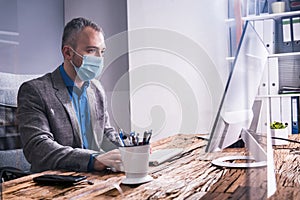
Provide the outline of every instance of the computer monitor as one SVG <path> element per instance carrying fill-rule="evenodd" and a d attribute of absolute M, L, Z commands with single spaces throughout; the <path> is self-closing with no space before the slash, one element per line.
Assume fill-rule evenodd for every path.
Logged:
<path fill-rule="evenodd" d="M 270 132 L 267 127 L 267 148 L 264 148 L 258 143 L 253 134 L 255 134 L 259 115 L 262 106 L 260 101 L 255 101 L 264 70 L 267 65 L 267 63 L 269 52 L 250 22 L 246 22 L 244 28 L 232 70 L 229 76 L 212 129 L 209 138 L 208 144 L 206 148 L 206 152 L 212 152 L 219 151 L 231 145 L 241 139 L 244 141 L 245 145 L 256 162 L 238 163 L 234 163 L 224 162 L 227 160 L 242 159 L 249 160 L 251 157 L 234 157 L 220 158 L 212 161 L 213 164 L 225 167 L 259 167 L 268 166 L 268 197 L 276 191 L 276 183 L 274 171 L 274 166 Z"/>

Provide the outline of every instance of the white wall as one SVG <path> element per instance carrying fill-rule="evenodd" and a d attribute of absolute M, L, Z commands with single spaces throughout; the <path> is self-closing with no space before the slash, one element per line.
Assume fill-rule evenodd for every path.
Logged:
<path fill-rule="evenodd" d="M 227 0 L 216 1 L 206 0 L 154 0 L 150 1 L 144 0 L 129 0 L 127 5 L 128 11 L 130 90 L 131 116 L 132 129 L 141 132 L 147 129 L 152 129 L 154 133 L 153 140 L 179 133 L 206 133 L 210 131 L 223 89 L 223 84 L 227 78 L 228 68 L 225 59 L 227 55 L 227 31 L 225 21 L 227 14 Z"/>

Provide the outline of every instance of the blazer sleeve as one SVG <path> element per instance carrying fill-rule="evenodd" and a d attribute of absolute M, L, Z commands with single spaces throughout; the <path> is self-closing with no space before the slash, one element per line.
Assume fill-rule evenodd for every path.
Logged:
<path fill-rule="evenodd" d="M 42 89 L 37 85 L 42 83 L 42 81 L 39 82 L 31 81 L 25 83 L 20 87 L 18 95 L 18 107 L 17 118 L 25 157 L 31 164 L 31 170 L 35 172 L 47 170 L 64 169 L 75 171 L 88 171 L 87 166 L 90 158 L 90 154 L 95 153 L 94 151 L 78 148 L 74 148 L 70 146 L 58 143 L 55 139 L 55 133 L 52 132 L 52 128 L 49 121 L 49 109 L 47 106 L 51 99 L 47 103 L 44 99 L 48 99 L 42 95 L 50 95 L 45 91 L 41 92 Z M 61 130 L 68 132 L 72 130 Z M 66 134 L 72 134 L 71 132 Z"/>

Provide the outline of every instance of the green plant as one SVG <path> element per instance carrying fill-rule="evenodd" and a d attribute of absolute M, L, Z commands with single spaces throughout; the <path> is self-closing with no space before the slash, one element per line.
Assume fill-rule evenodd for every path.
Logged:
<path fill-rule="evenodd" d="M 271 123 L 270 128 L 273 129 L 283 129 L 287 127 L 287 125 L 286 125 L 281 122 L 273 121 L 275 122 Z"/>

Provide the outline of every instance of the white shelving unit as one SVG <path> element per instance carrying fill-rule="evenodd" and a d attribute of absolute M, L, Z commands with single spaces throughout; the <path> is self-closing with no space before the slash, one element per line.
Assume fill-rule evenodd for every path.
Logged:
<path fill-rule="evenodd" d="M 268 57 L 268 66 L 266 67 L 258 94 L 257 99 L 263 99 L 263 105 L 268 105 L 270 109 L 269 108 L 269 113 L 262 112 L 260 119 L 260 124 L 259 131 L 265 132 L 267 128 L 267 118 L 271 121 L 280 121 L 288 124 L 289 134 L 293 133 L 292 132 L 292 128 L 293 120 L 296 116 L 292 112 L 292 98 L 296 96 L 300 96 L 300 93 L 286 94 L 279 94 L 279 77 L 280 73 L 279 67 L 282 67 L 280 61 L 282 59 L 289 59 L 291 60 L 300 59 L 300 52 L 274 53 L 275 45 L 275 20 L 284 17 L 288 17 L 298 15 L 300 15 L 300 11 L 294 11 L 292 12 L 288 12 L 272 14 L 262 14 L 258 16 L 249 16 L 241 18 L 244 21 L 250 21 L 254 26 L 260 36 L 262 40 L 270 51 L 270 55 Z M 263 110 L 267 110 L 265 107 Z"/>
<path fill-rule="evenodd" d="M 300 56 L 300 52 L 292 52 L 288 53 L 283 53 L 271 54 L 270 53 L 269 58 L 276 57 L 283 57 L 292 56 L 296 56 L 294 57 Z"/>
<path fill-rule="evenodd" d="M 255 21 L 260 20 L 273 19 L 277 19 L 283 17 L 287 17 L 295 15 L 300 15 L 300 11 L 293 11 L 291 12 L 287 12 L 271 14 L 265 13 L 267 14 L 255 15 L 252 16 L 242 17 L 243 22 L 244 21 Z"/>

